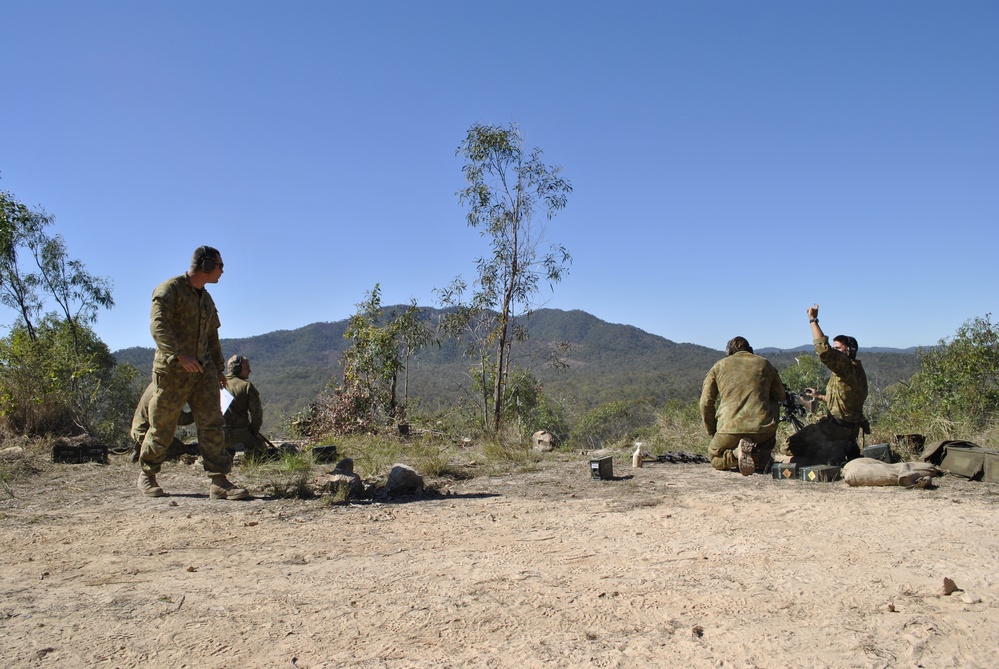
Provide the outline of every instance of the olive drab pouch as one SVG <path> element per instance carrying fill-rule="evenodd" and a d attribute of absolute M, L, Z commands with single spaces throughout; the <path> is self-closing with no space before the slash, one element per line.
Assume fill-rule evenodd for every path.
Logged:
<path fill-rule="evenodd" d="M 939 466 L 945 472 L 973 480 L 981 480 L 984 474 L 986 449 L 976 447 L 970 448 L 947 447 L 944 455 Z"/>
<path fill-rule="evenodd" d="M 942 461 L 948 448 L 959 449 L 980 448 L 978 445 L 972 442 L 960 440 L 938 440 L 925 446 L 922 452 L 921 460 L 934 464 L 939 465 Z"/>
<path fill-rule="evenodd" d="M 943 471 L 972 480 L 999 483 L 999 451 L 991 449 L 983 448 L 972 442 L 957 440 L 942 440 L 927 445 L 922 454 L 922 460 L 936 464 Z"/>

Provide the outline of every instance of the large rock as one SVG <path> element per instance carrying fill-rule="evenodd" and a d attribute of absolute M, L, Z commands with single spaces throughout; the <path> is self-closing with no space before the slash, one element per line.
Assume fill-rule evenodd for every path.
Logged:
<path fill-rule="evenodd" d="M 24 448 L 19 446 L 15 446 L 9 447 L 0 450 L 0 459 L 7 460 L 14 460 L 23 458 L 25 454 Z"/>
<path fill-rule="evenodd" d="M 546 430 L 539 430 L 533 434 L 533 447 L 535 451 L 544 452 L 549 452 L 553 450 L 553 442 L 554 438 L 552 434 Z"/>
<path fill-rule="evenodd" d="M 341 497 L 345 500 L 361 498 L 365 496 L 365 488 L 360 476 L 351 472 L 346 473 L 335 470 L 329 474 L 323 475 L 314 480 L 317 492 Z"/>
<path fill-rule="evenodd" d="M 412 468 L 403 464 L 395 464 L 390 473 L 384 489 L 387 494 L 391 496 L 422 495 L 424 484 L 423 478 Z"/>

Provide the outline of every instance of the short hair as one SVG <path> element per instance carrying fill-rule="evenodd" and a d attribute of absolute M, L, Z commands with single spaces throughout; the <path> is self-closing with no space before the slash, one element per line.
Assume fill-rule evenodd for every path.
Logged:
<path fill-rule="evenodd" d="M 732 355 L 735 353 L 743 351 L 753 353 L 753 349 L 745 338 L 740 336 L 736 336 L 727 342 L 726 347 L 726 351 L 727 355 Z"/>
<path fill-rule="evenodd" d="M 217 265 L 215 258 L 220 257 L 220 252 L 214 247 L 204 245 L 198 247 L 194 252 L 192 256 L 190 268 L 191 272 L 199 271 L 211 272 Z M 206 260 L 209 261 L 210 268 L 206 268 Z"/>
<path fill-rule="evenodd" d="M 846 346 L 848 350 L 848 355 L 850 359 L 855 359 L 858 351 L 858 342 L 854 337 L 840 334 L 834 337 L 833 341 L 840 343 Z"/>

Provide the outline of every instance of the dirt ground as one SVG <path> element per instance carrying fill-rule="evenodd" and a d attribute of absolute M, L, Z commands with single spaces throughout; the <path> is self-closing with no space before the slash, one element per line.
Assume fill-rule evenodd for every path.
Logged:
<path fill-rule="evenodd" d="M 929 667 L 995 667 L 999 662 L 999 486 L 943 477 L 935 489 L 852 488 L 840 483 L 811 483 L 712 471 L 709 465 L 652 465 L 633 470 L 625 453 L 614 459 L 615 480 L 592 480 L 588 455 L 563 453 L 532 473 L 440 484 L 440 493 L 417 500 L 332 506 L 319 500 L 210 501 L 201 467 L 168 462 L 159 480 L 170 496 L 148 500 L 133 487 L 137 471 L 126 456 L 114 456 L 110 465 L 49 465 L 39 477 L 0 496 L 0 667 L 392 668 L 539 667 Z M 948 596 L 940 594 L 945 576 L 962 589 Z"/>

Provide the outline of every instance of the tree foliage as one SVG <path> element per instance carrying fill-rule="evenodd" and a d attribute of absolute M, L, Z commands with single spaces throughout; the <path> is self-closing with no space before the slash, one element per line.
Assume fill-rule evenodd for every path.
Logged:
<path fill-rule="evenodd" d="M 401 312 L 382 308 L 380 285 L 376 284 L 364 301 L 356 305 L 359 309 L 349 320 L 343 336 L 352 343 L 342 356 L 343 375 L 341 383 L 311 407 L 305 416 L 299 416 L 299 430 L 313 436 L 370 432 L 387 423 L 404 421 L 408 396 L 408 364 L 414 353 L 436 340 L 434 332 L 413 302 Z M 399 401 L 399 374 L 403 375 L 403 402 Z"/>
<path fill-rule="evenodd" d="M 0 406 L 6 431 L 30 435 L 54 434 L 75 435 L 83 432 L 114 443 L 125 439 L 138 395 L 131 384 L 137 370 L 129 366 L 117 366 L 106 345 L 97 338 L 90 326 L 96 321 L 100 309 L 113 307 L 110 280 L 89 274 L 82 262 L 70 257 L 63 237 L 47 232 L 55 219 L 42 210 L 31 210 L 8 192 L 0 192 L 0 302 L 18 314 L 7 336 L 0 341 Z"/>
<path fill-rule="evenodd" d="M 907 382 L 893 385 L 890 406 L 885 412 L 884 420 L 908 426 L 907 431 L 923 430 L 947 436 L 948 429 L 940 427 L 944 418 L 949 425 L 960 424 L 971 430 L 977 430 L 996 420 L 999 406 L 999 333 L 987 314 L 969 320 L 960 326 L 952 338 L 941 340 L 936 347 L 920 349 L 917 353 L 922 368 Z"/>
<path fill-rule="evenodd" d="M 830 377 L 830 372 L 819 360 L 816 354 L 801 353 L 796 355 L 793 363 L 788 365 L 779 371 L 780 376 L 784 384 L 794 393 L 800 393 L 807 388 L 820 389 L 823 393 Z"/>
<path fill-rule="evenodd" d="M 35 322 L 41 315 L 46 305 L 54 305 L 54 309 L 69 326 L 75 347 L 81 346 L 76 328 L 79 324 L 90 325 L 95 322 L 100 309 L 114 307 L 110 280 L 90 274 L 81 261 L 69 257 L 62 235 L 49 235 L 46 230 L 55 220 L 42 210 L 33 211 L 8 193 L 0 191 L 0 302 L 16 311 L 29 336 L 35 340 Z"/>
<path fill-rule="evenodd" d="M 6 338 L 0 339 L 0 413 L 6 433 L 32 435 L 75 435 L 85 433 L 109 445 L 127 444 L 132 414 L 140 396 L 133 383 L 138 372 L 131 365 L 118 365 L 107 347 L 88 326 L 80 324 L 73 331 L 68 322 L 51 314 L 38 321 L 33 338 L 23 324 L 16 325 Z"/>
<path fill-rule="evenodd" d="M 564 208 L 572 186 L 561 176 L 561 168 L 546 165 L 541 161 L 542 151 L 537 148 L 525 153 L 521 134 L 516 124 L 506 127 L 477 124 L 471 127 L 457 151 L 466 161 L 463 170 L 467 186 L 458 192 L 459 202 L 467 208 L 466 223 L 489 240 L 490 253 L 476 260 L 477 276 L 472 288 L 458 276 L 448 287 L 437 291 L 441 305 L 450 311 L 441 323 L 446 331 L 466 336 L 478 358 L 476 372 L 484 382 L 488 379 L 492 387 L 483 386 L 483 424 L 496 433 L 502 423 L 511 366 L 511 346 L 516 341 L 522 341 L 526 332 L 517 322 L 518 316 L 529 313 L 543 280 L 551 286 L 563 279 L 572 258 L 563 246 L 554 244 L 544 251 L 545 224 L 536 217 L 537 209 L 543 209 L 547 221 Z"/>

